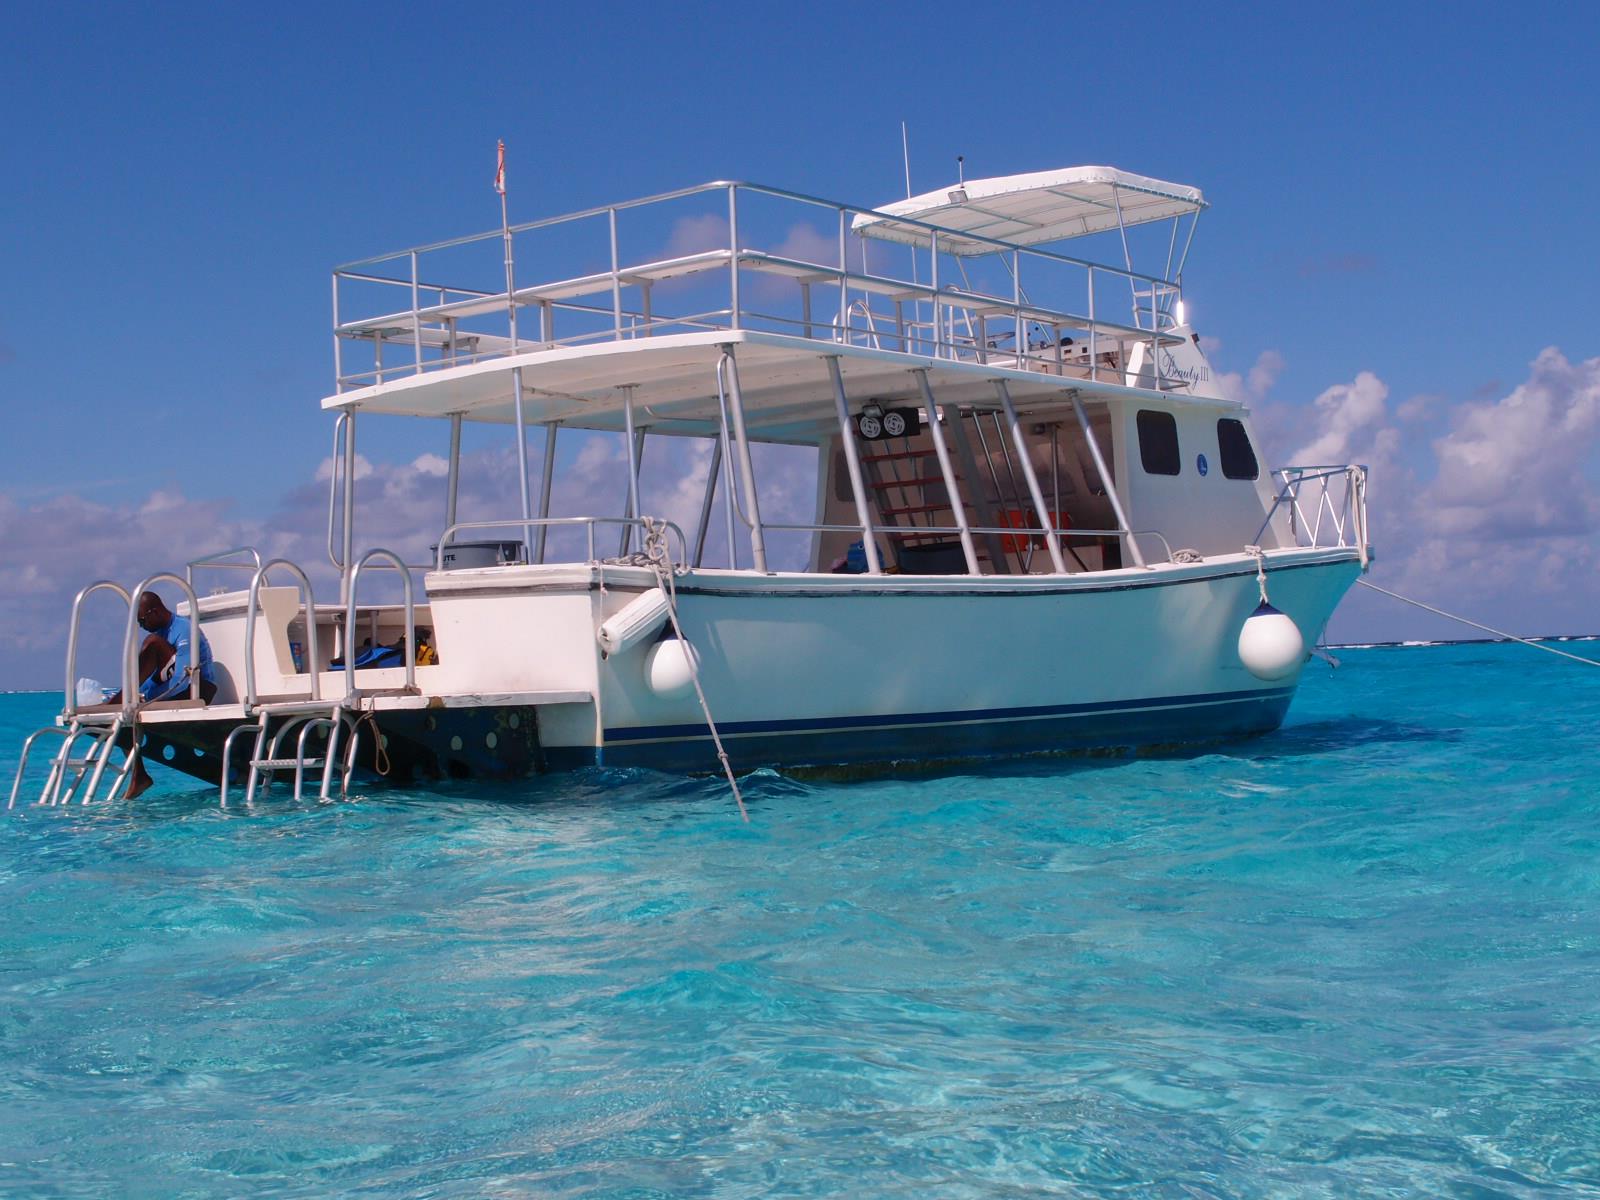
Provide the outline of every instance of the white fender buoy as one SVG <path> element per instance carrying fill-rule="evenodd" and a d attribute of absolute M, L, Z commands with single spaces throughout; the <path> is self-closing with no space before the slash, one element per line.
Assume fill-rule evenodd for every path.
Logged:
<path fill-rule="evenodd" d="M 693 685 L 693 672 L 697 659 L 693 647 L 678 638 L 669 638 L 652 646 L 646 656 L 643 667 L 646 684 L 656 696 L 666 699 L 675 698 L 689 694 Z"/>
<path fill-rule="evenodd" d="M 1243 624 L 1238 638 L 1238 654 L 1244 666 L 1256 677 L 1270 681 L 1283 679 L 1294 673 L 1305 659 L 1305 645 L 1303 637 L 1293 619 L 1263 600 Z"/>
<path fill-rule="evenodd" d="M 646 591 L 601 624 L 596 635 L 601 649 L 608 655 L 614 655 L 654 635 L 667 620 L 669 613 L 669 601 L 661 588 L 657 587 Z"/>

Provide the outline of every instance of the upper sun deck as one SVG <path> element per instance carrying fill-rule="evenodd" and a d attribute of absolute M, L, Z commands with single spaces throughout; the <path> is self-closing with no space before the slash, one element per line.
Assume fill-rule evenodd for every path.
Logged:
<path fill-rule="evenodd" d="M 549 414 L 529 419 L 580 420 L 597 391 L 645 383 L 640 375 L 670 364 L 673 354 L 736 334 L 808 358 L 843 350 L 861 374 L 869 359 L 943 365 L 957 375 L 1000 369 L 1018 380 L 1112 391 L 1132 386 L 1190 396 L 1214 396 L 1204 381 L 1172 369 L 1174 350 L 1191 342 L 1182 320 L 1182 264 L 1204 201 L 1196 190 L 1098 166 L 971 181 L 873 210 L 750 183 L 718 182 L 415 248 L 343 266 L 334 273 L 336 392 L 324 405 L 427 415 L 463 412 L 472 420 L 509 420 L 508 368 L 538 366 L 541 378 L 524 382 L 529 394 L 546 396 Z M 1173 225 L 1161 274 L 1133 270 L 1128 227 L 1164 220 Z M 1123 265 L 1095 262 L 1044 246 L 1104 230 L 1120 233 Z"/>

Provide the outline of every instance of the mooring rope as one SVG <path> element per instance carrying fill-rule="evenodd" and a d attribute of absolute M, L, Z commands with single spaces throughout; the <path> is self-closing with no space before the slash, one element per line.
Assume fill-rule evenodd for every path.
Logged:
<path fill-rule="evenodd" d="M 668 615 L 675 634 L 684 647 L 691 680 L 721 764 L 743 821 L 749 824 L 749 815 L 729 759 L 721 740 L 700 681 L 694 648 L 684 634 L 678 619 L 675 586 L 675 572 L 672 566 L 666 534 L 666 521 L 646 517 L 641 519 L 645 527 L 644 554 L 655 573 L 668 603 Z"/>
<path fill-rule="evenodd" d="M 1268 597 L 1264 564 L 1264 551 L 1260 545 L 1246 545 L 1243 549 L 1245 553 L 1254 557 L 1257 564 L 1257 580 L 1261 605 L 1271 605 Z"/>
<path fill-rule="evenodd" d="M 1362 578 L 1356 582 L 1370 589 L 1412 606 L 1514 642 L 1592 666 L 1600 666 L 1600 661 L 1571 653 L 1504 631 L 1496 629 L 1419 601 L 1404 596 Z"/>
<path fill-rule="evenodd" d="M 357 738 L 363 724 L 370 724 L 375 743 L 374 760 L 374 768 L 379 777 L 388 777 L 392 765 L 384 741 L 384 737 L 378 724 L 375 710 L 370 709 L 358 715 L 352 725 L 350 735 L 352 739 Z"/>

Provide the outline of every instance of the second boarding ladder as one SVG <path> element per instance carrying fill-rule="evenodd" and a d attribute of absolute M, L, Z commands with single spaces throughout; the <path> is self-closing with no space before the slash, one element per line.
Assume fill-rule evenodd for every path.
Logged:
<path fill-rule="evenodd" d="M 253 803 L 258 787 L 270 787 L 276 772 L 293 769 L 295 800 L 302 799 L 307 769 L 320 771 L 319 800 L 330 800 L 337 766 L 341 798 L 347 795 L 360 750 L 360 691 L 356 685 L 355 651 L 347 643 L 343 654 L 347 685 L 344 697 L 332 699 L 322 697 L 316 609 L 310 579 L 300 567 L 285 558 L 264 563 L 253 577 L 248 601 L 245 636 L 246 714 L 253 718 L 229 731 L 222 750 L 220 805 L 228 807 L 233 750 L 239 738 L 253 735 L 244 792 L 245 805 Z M 264 703 L 257 693 L 254 650 L 261 589 L 269 572 L 277 567 L 294 575 L 304 598 L 308 684 L 307 695 Z M 411 576 L 402 559 L 388 549 L 371 549 L 351 567 L 344 624 L 346 632 L 356 629 L 356 589 L 363 568 L 375 559 L 384 559 L 399 573 L 404 589 L 406 690 L 415 691 L 415 607 Z M 320 749 L 312 744 L 313 735 L 322 743 Z"/>

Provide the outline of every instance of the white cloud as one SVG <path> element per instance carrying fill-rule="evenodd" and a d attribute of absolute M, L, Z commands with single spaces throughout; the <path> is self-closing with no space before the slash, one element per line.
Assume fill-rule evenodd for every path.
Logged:
<path fill-rule="evenodd" d="M 364 456 L 358 453 L 355 460 L 355 478 L 359 481 L 370 476 L 373 470 L 371 462 Z M 320 482 L 328 482 L 333 476 L 333 459 L 330 457 L 322 459 L 315 473 L 315 479 Z"/>
<path fill-rule="evenodd" d="M 1286 362 L 1277 350 L 1268 349 L 1261 352 L 1247 373 L 1225 372 L 1217 374 L 1217 385 L 1224 396 L 1248 405 L 1257 403 L 1265 398 L 1281 374 Z M 1201 337 L 1201 348 L 1210 359 L 1221 349 L 1221 342 L 1215 338 Z"/>
<path fill-rule="evenodd" d="M 807 223 L 796 223 L 789 228 L 784 239 L 771 251 L 778 256 L 832 267 L 838 267 L 839 249 L 837 235 L 832 236 Z"/>
<path fill-rule="evenodd" d="M 1311 440 L 1293 456 L 1301 462 L 1365 461 L 1370 466 L 1370 511 L 1377 554 L 1372 579 L 1390 589 L 1507 631 L 1524 635 L 1595 630 L 1600 559 L 1592 536 L 1600 526 L 1600 494 L 1592 480 L 1600 454 L 1600 358 L 1574 364 L 1552 347 L 1532 362 L 1528 379 L 1500 399 L 1467 401 L 1455 408 L 1449 430 L 1426 447 L 1405 446 L 1400 422 L 1415 424 L 1443 406 L 1438 397 L 1412 397 L 1390 416 L 1385 383 L 1369 371 L 1325 391 L 1312 406 Z M 1335 635 L 1356 636 L 1475 636 L 1469 628 L 1401 610 L 1390 600 L 1357 596 L 1334 626 Z"/>
<path fill-rule="evenodd" d="M 1295 464 L 1320 465 L 1354 462 L 1391 461 L 1399 443 L 1399 432 L 1389 422 L 1387 406 L 1388 387 L 1371 371 L 1361 371 L 1352 383 L 1336 385 L 1325 390 L 1314 401 L 1316 436 L 1290 457 Z"/>
<path fill-rule="evenodd" d="M 1544 350 L 1532 364 L 1530 378 L 1498 401 L 1468 403 L 1460 409 L 1450 432 L 1433 443 L 1439 472 L 1424 496 L 1440 534 L 1497 540 L 1590 534 L 1600 523 L 1600 498 L 1588 477 L 1600 428 L 1600 358 L 1573 365 L 1554 347 Z"/>
<path fill-rule="evenodd" d="M 675 222 L 668 236 L 665 256 L 670 258 L 681 257 L 716 249 L 727 250 L 730 239 L 730 227 L 726 216 L 715 214 L 705 214 L 681 218 Z"/>
<path fill-rule="evenodd" d="M 1431 418 L 1444 402 L 1444 398 L 1433 394 L 1421 393 L 1407 399 L 1396 408 L 1396 415 L 1401 421 L 1407 423 L 1415 423 Z"/>

